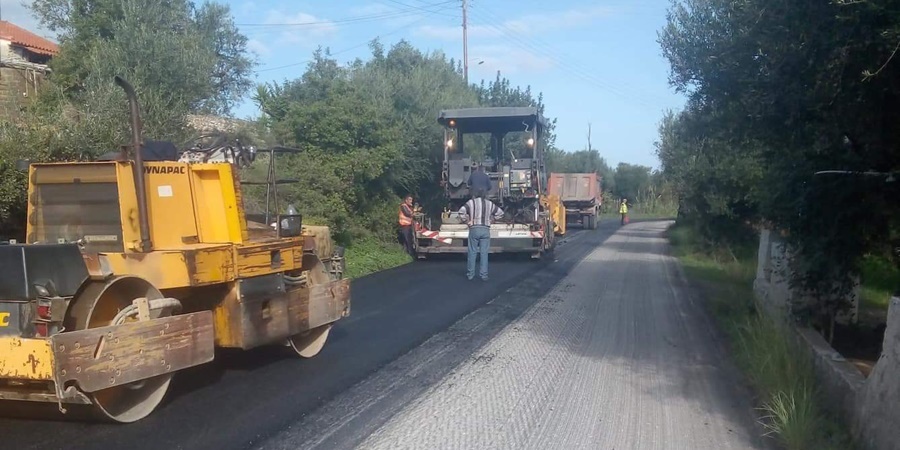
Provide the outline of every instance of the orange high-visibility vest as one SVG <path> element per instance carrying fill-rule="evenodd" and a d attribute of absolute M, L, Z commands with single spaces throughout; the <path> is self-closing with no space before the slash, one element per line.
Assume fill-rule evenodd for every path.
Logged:
<path fill-rule="evenodd" d="M 409 217 L 405 215 L 403 211 L 403 206 L 406 204 L 401 204 L 399 208 L 399 217 L 398 219 L 400 226 L 408 226 L 412 225 L 412 217 Z"/>

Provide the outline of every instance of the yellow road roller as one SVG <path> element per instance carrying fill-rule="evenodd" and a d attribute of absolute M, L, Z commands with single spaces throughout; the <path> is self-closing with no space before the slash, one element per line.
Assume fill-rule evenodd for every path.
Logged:
<path fill-rule="evenodd" d="M 131 111 L 132 142 L 118 157 L 105 161 L 30 164 L 26 242 L 0 244 L 0 401 L 54 402 L 64 414 L 72 404 L 89 405 L 103 419 L 127 424 L 144 418 L 160 404 L 176 371 L 213 361 L 216 347 L 247 349 L 278 344 L 304 358 L 320 352 L 334 323 L 350 314 L 350 281 L 343 276 L 342 250 L 332 243 L 328 227 L 305 226 L 296 211 L 249 221 L 242 204 L 242 185 L 234 163 L 179 162 L 177 157 L 144 158 L 140 113 L 134 88 L 118 76 L 114 81 L 126 91 Z M 266 183 L 273 188 L 279 180 L 269 179 Z"/>

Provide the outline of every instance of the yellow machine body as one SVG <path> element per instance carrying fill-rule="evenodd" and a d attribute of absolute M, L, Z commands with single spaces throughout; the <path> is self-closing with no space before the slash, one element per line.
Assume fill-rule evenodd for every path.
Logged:
<path fill-rule="evenodd" d="M 236 168 L 229 163 L 144 162 L 143 167 L 151 249 L 142 249 L 136 163 L 129 161 L 32 164 L 29 171 L 27 245 L 79 242 L 88 276 L 83 285 L 65 307 L 66 320 L 77 322 L 82 316 L 100 317 L 100 300 L 122 276 L 121 286 L 138 286 L 136 298 L 123 299 L 110 316 L 133 303 L 141 319 L 107 326 L 64 329 L 52 335 L 27 338 L 0 334 L 0 400 L 26 400 L 64 403 L 93 403 L 97 391 L 166 374 L 213 360 L 215 346 L 248 349 L 263 345 L 280 344 L 314 330 L 326 330 L 332 323 L 350 314 L 350 282 L 338 274 L 328 227 L 304 227 L 296 236 L 281 237 L 269 225 L 246 220 Z M 142 305 L 174 298 L 181 304 L 180 313 L 165 317 L 149 317 Z M 92 292 L 94 310 L 78 304 Z M 125 413 L 120 421 L 131 421 Z"/>
<path fill-rule="evenodd" d="M 560 236 L 565 235 L 566 231 L 566 211 L 559 196 L 555 194 L 541 195 L 541 201 L 545 208 L 549 211 L 553 225 L 555 235 Z"/>

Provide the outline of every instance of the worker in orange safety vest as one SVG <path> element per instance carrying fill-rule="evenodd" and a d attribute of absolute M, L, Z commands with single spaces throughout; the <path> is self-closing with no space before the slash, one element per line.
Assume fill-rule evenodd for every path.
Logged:
<path fill-rule="evenodd" d="M 413 224 L 414 222 L 413 215 L 417 208 L 414 208 L 412 195 L 408 195 L 404 198 L 404 202 L 400 204 L 398 214 L 398 221 L 400 228 L 400 233 L 402 242 L 407 253 L 414 258 L 416 257 L 414 243 Z"/>

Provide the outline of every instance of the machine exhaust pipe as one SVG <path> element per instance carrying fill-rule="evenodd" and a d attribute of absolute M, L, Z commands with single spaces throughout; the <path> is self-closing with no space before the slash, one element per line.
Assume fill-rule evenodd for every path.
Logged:
<path fill-rule="evenodd" d="M 150 236 L 149 220 L 144 167 L 142 152 L 142 125 L 136 93 L 132 85 L 120 76 L 115 76 L 115 81 L 125 92 L 129 103 L 132 133 L 132 143 L 134 163 L 133 169 L 137 193 L 138 213 L 140 232 L 140 251 L 146 253 L 152 250 L 152 242 Z"/>

